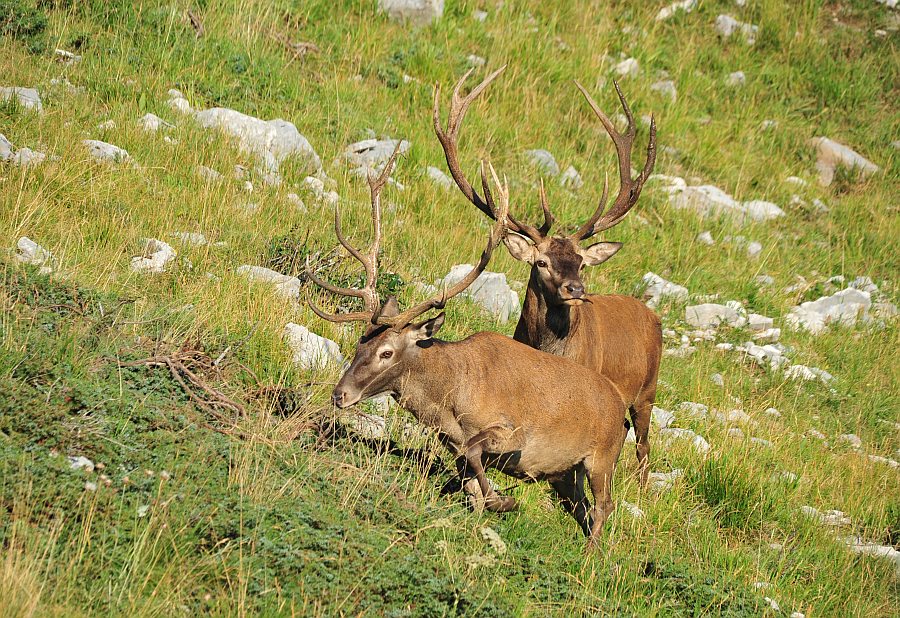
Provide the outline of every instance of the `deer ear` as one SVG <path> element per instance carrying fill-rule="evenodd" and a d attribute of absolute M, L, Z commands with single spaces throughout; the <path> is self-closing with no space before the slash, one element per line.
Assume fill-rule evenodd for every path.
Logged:
<path fill-rule="evenodd" d="M 586 266 L 591 266 L 599 264 L 606 261 L 611 257 L 622 247 L 622 243 L 618 242 L 600 242 L 583 249 L 579 252 L 583 259 Z"/>
<path fill-rule="evenodd" d="M 530 264 L 534 262 L 535 248 L 525 237 L 513 232 L 508 232 L 503 239 L 504 243 L 512 256 L 516 259 Z"/>
<path fill-rule="evenodd" d="M 445 318 L 445 313 L 441 312 L 440 314 L 426 321 L 411 326 L 409 333 L 413 340 L 419 341 L 429 339 L 433 337 L 443 325 Z"/>

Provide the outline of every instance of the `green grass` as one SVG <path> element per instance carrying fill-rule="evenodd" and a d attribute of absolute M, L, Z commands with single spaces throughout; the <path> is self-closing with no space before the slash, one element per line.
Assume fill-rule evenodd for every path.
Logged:
<path fill-rule="evenodd" d="M 356 331 L 337 328 L 236 275 L 236 266 L 255 263 L 295 273 L 306 253 L 334 248 L 331 210 L 299 189 L 306 172 L 298 161 L 283 166 L 284 186 L 246 191 L 230 176 L 235 163 L 254 168 L 255 159 L 165 106 L 167 89 L 180 88 L 197 109 L 224 105 L 259 117 L 290 119 L 311 142 L 340 193 L 345 233 L 362 245 L 370 239 L 367 187 L 336 160 L 346 145 L 373 132 L 412 141 L 394 176 L 407 190 L 386 189 L 381 289 L 417 299 L 414 282 L 441 278 L 453 264 L 477 259 L 487 224 L 457 191 L 439 190 L 424 175 L 426 165 L 446 168 L 431 126 L 432 84 L 441 83 L 444 103 L 472 53 L 487 58 L 486 71 L 510 65 L 465 119 L 460 152 L 467 172 L 484 156 L 510 178 L 515 213 L 537 220 L 537 180 L 523 150 L 543 147 L 580 171 L 587 184 L 575 194 L 548 182 L 548 194 L 562 229 L 573 228 L 592 212 L 608 171 L 615 191 L 614 150 L 571 82 L 579 79 L 610 114 L 618 111 L 605 55 L 637 57 L 642 72 L 621 85 L 636 115 L 655 113 L 660 144 L 678 149 L 678 156 L 661 153 L 655 170 L 719 186 L 739 199 L 767 199 L 788 211 L 782 220 L 739 227 L 729 220 L 704 220 L 667 206 L 665 194 L 648 184 L 634 213 L 605 238 L 626 243 L 618 256 L 586 275 L 589 289 L 630 294 L 649 269 L 702 295 L 716 293 L 778 320 L 800 301 L 817 298 L 830 275 L 870 276 L 896 304 L 900 151 L 894 148 L 900 60 L 890 9 L 869 1 L 753 2 L 743 9 L 719 0 L 659 24 L 652 19 L 663 3 L 448 2 L 443 20 L 418 31 L 387 21 L 371 2 L 205 1 L 194 5 L 206 29 L 199 40 L 184 16 L 186 2 L 0 2 L 0 85 L 38 87 L 46 110 L 39 116 L 12 104 L 0 104 L 0 130 L 12 143 L 56 156 L 39 167 L 0 169 L 0 282 L 0 615 L 383 615 L 387 616 L 760 615 L 768 611 L 763 595 L 807 616 L 886 616 L 896 612 L 900 588 L 890 561 L 851 555 L 833 533 L 799 515 L 800 505 L 843 510 L 854 522 L 844 533 L 898 546 L 899 472 L 854 454 L 836 436 L 858 433 L 867 452 L 897 459 L 899 410 L 898 323 L 831 329 L 820 337 L 784 330 L 792 361 L 824 368 L 837 377 L 832 385 L 793 382 L 703 342 L 689 359 L 664 358 L 657 404 L 670 410 L 686 400 L 730 410 L 734 396 L 759 425 L 744 432 L 774 442 L 768 450 L 728 437 L 724 425 L 677 416 L 677 425 L 697 430 L 713 447 L 705 461 L 687 445 L 653 446 L 652 470 L 686 469 L 669 493 L 641 492 L 633 479 L 634 455 L 624 449 L 613 498 L 637 503 L 647 516 L 639 521 L 618 508 L 593 555 L 542 484 L 514 487 L 522 508 L 506 516 L 469 513 L 458 496 L 439 493 L 453 466 L 434 437 L 404 438 L 405 412 L 392 413 L 393 454 L 342 433 L 322 439 L 315 428 L 330 423 L 329 393 L 338 371 L 307 374 L 292 365 L 281 332 L 288 320 L 306 325 L 352 352 Z M 221 366 L 200 376 L 244 407 L 244 416 L 211 415 L 192 400 L 165 367 L 120 366 L 156 354 L 191 349 L 213 360 L 231 346 Z M 883 168 L 868 180 L 842 172 L 828 189 L 817 186 L 809 139 L 821 134 L 849 145 Z M 167 274 L 150 277 L 130 272 L 129 262 L 149 236 L 173 242 L 180 258 Z M 446 335 L 455 339 L 483 329 L 513 333 L 463 300 L 450 304 Z M 12 249 L 23 234 L 51 250 L 60 264 L 51 277 L 14 263 Z M 756 46 L 717 39 L 712 23 L 724 11 L 761 27 Z M 138 166 L 91 164 L 80 139 L 104 139 L 128 150 Z M 694 237 L 706 229 L 718 240 L 738 233 L 765 246 L 755 260 L 736 247 L 700 245 Z M 135 121 L 150 111 L 175 124 L 173 145 L 140 130 Z M 523 283 L 527 270 L 500 249 L 489 267 Z M 315 43 L 322 52 L 294 60 L 273 34 Z M 183 247 L 168 236 L 175 231 L 200 232 L 225 246 Z M 674 104 L 648 89 L 664 70 L 679 89 Z M 510 551 L 496 557 L 480 537 L 483 525 L 497 529 Z M 684 329 L 682 304 L 659 307 L 665 328 Z M 828 215 L 788 206 L 793 193 L 828 204 Z M 67 455 L 84 455 L 106 467 L 91 473 L 69 469 Z M 61 66 L 51 54 L 57 46 L 84 56 L 78 65 Z M 197 165 L 210 166 L 229 177 L 217 185 L 196 176 Z M 801 294 L 780 293 L 798 274 L 817 285 Z M 725 88 L 726 75 L 741 69 L 748 77 L 743 89 Z M 331 275 L 346 284 L 358 275 L 348 260 Z M 647 129 L 639 127 L 634 163 L 641 164 Z M 76 94 L 49 82 L 62 75 L 84 91 Z M 285 197 L 300 192 L 309 210 L 301 213 Z M 752 280 L 765 272 L 777 283 L 760 291 Z M 802 436 L 812 427 L 827 434 L 829 445 Z M 782 470 L 800 475 L 796 484 L 773 479 Z M 783 182 L 791 174 L 811 181 L 804 189 Z M 746 332 L 722 332 L 723 340 L 742 343 Z M 777 422 L 762 415 L 769 406 L 782 412 Z M 471 17 L 481 7 L 490 14 L 482 24 Z M 117 128 L 103 132 L 95 127 L 110 118 Z M 718 371 L 725 388 L 708 380 Z"/>

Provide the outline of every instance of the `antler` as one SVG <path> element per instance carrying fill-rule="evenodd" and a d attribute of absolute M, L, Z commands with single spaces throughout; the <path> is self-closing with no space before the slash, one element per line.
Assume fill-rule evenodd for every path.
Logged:
<path fill-rule="evenodd" d="M 333 285 L 317 277 L 310 267 L 309 258 L 306 259 L 306 274 L 315 284 L 335 294 L 364 299 L 365 311 L 342 314 L 329 314 L 322 311 L 310 301 L 309 306 L 316 315 L 326 320 L 334 322 L 370 321 L 381 305 L 376 289 L 377 277 L 377 258 L 381 241 L 381 210 L 380 193 L 388 180 L 400 151 L 401 140 L 399 140 L 391 156 L 378 177 L 367 176 L 372 206 L 372 218 L 374 234 L 372 243 L 367 256 L 352 246 L 343 235 L 341 231 L 339 209 L 335 206 L 335 232 L 339 242 L 347 251 L 363 265 L 366 275 L 366 282 L 363 288 L 346 288 Z"/>
<path fill-rule="evenodd" d="M 377 317 L 373 320 L 379 324 L 387 325 L 397 328 L 401 328 L 422 314 L 430 310 L 443 308 L 448 300 L 462 292 L 472 284 L 485 269 L 491 257 L 493 251 L 505 234 L 508 226 L 509 208 L 509 194 L 508 183 L 501 184 L 493 167 L 489 164 L 490 173 L 496 185 L 499 198 L 499 206 L 495 203 L 486 178 L 484 165 L 482 161 L 481 172 L 482 187 L 486 199 L 485 206 L 490 209 L 490 217 L 496 221 L 490 232 L 487 244 L 481 256 L 479 263 L 457 283 L 429 299 L 394 316 L 386 317 Z"/>
<path fill-rule="evenodd" d="M 614 143 L 619 163 L 620 189 L 612 207 L 604 214 L 604 209 L 608 194 L 608 182 L 605 182 L 603 195 L 597 209 L 588 221 L 570 237 L 577 241 L 584 240 L 603 230 L 610 229 L 621 221 L 635 204 L 646 181 L 654 167 L 656 154 L 656 121 L 651 117 L 649 141 L 647 151 L 647 158 L 643 169 L 636 179 L 631 178 L 631 156 L 636 130 L 633 116 L 617 82 L 614 81 L 615 88 L 628 121 L 628 126 L 624 134 L 620 134 L 607 116 L 602 112 L 597 104 L 583 86 L 576 81 L 575 85 L 582 93 Z"/>
<path fill-rule="evenodd" d="M 464 83 L 471 74 L 474 68 L 466 72 L 455 85 L 451 101 L 446 132 L 441 126 L 440 113 L 440 84 L 435 84 L 433 111 L 433 122 L 436 134 L 442 146 L 450 173 L 459 188 L 469 201 L 490 218 L 495 219 L 495 214 L 491 207 L 473 188 L 463 173 L 458 158 L 457 145 L 460 127 L 469 106 L 506 67 L 505 65 L 489 75 L 464 98 L 460 98 L 460 91 Z M 537 243 L 541 241 L 552 224 L 552 217 L 542 192 L 542 206 L 545 218 L 544 224 L 539 228 L 518 221 L 512 216 L 508 214 L 508 229 L 527 236 Z"/>

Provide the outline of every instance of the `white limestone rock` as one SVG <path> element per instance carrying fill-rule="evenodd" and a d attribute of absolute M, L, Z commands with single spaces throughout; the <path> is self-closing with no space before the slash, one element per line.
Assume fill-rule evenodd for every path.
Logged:
<path fill-rule="evenodd" d="M 754 332 L 762 332 L 773 327 L 774 323 L 774 319 L 755 313 L 750 313 L 748 316 L 748 320 L 747 324 L 749 329 Z"/>
<path fill-rule="evenodd" d="M 675 417 L 674 413 L 656 406 L 653 406 L 651 413 L 652 420 L 661 428 L 668 428 L 675 421 Z"/>
<path fill-rule="evenodd" d="M 680 0 L 660 9 L 655 18 L 656 21 L 663 21 L 667 20 L 679 12 L 690 13 L 695 9 L 699 0 Z"/>
<path fill-rule="evenodd" d="M 11 142 L 2 134 L 0 134 L 0 162 L 8 161 L 14 156 L 15 150 Z"/>
<path fill-rule="evenodd" d="M 556 176 L 560 174 L 560 168 L 554 157 L 549 151 L 542 149 L 524 151 L 532 164 L 539 168 L 539 170 L 551 176 Z"/>
<path fill-rule="evenodd" d="M 713 217 L 725 214 L 731 216 L 741 223 L 752 221 L 761 222 L 784 216 L 784 211 L 773 203 L 761 200 L 738 201 L 717 187 L 710 185 L 689 186 L 683 178 L 660 175 L 651 175 L 651 179 L 662 181 L 661 189 L 669 195 L 668 203 L 678 209 L 687 209 L 695 211 L 702 217 Z"/>
<path fill-rule="evenodd" d="M 710 444 L 701 436 L 689 429 L 668 427 L 659 430 L 657 435 L 659 440 L 666 446 L 677 440 L 683 440 L 690 441 L 697 452 L 704 455 L 710 451 Z"/>
<path fill-rule="evenodd" d="M 444 8 L 444 0 L 379 0 L 379 9 L 387 14 L 389 18 L 395 21 L 406 22 L 414 26 L 424 26 L 439 20 L 442 16 Z"/>
<path fill-rule="evenodd" d="M 222 181 L 224 179 L 224 175 L 215 170 L 207 166 L 199 165 L 196 170 L 197 174 L 206 180 L 216 182 Z"/>
<path fill-rule="evenodd" d="M 95 463 L 88 458 L 83 456 L 69 456 L 68 459 L 71 469 L 76 470 L 82 469 L 89 473 L 93 472 L 95 469 Z"/>
<path fill-rule="evenodd" d="M 787 368 L 784 373 L 785 377 L 796 380 L 809 381 L 820 380 L 826 384 L 833 380 L 834 376 L 825 370 L 815 367 L 811 367 L 800 364 L 796 364 Z"/>
<path fill-rule="evenodd" d="M 559 180 L 560 185 L 568 189 L 575 191 L 579 190 L 584 184 L 581 176 L 574 166 L 570 165 L 561 173 Z"/>
<path fill-rule="evenodd" d="M 517 293 L 508 286 L 505 274 L 487 271 L 483 271 L 461 296 L 465 296 L 480 305 L 498 320 L 503 323 L 511 319 L 517 319 L 521 310 Z M 448 274 L 442 279 L 436 282 L 437 288 L 446 288 L 453 285 L 465 277 L 475 266 L 468 264 L 460 264 L 452 267 Z"/>
<path fill-rule="evenodd" d="M 836 323 L 848 326 L 854 325 L 861 316 L 865 316 L 871 306 L 871 296 L 868 292 L 852 288 L 848 288 L 832 295 L 823 297 L 813 301 L 805 302 L 791 310 L 785 318 L 786 324 L 796 330 L 804 329 L 815 335 L 824 332 L 830 324 Z"/>
<path fill-rule="evenodd" d="M 282 119 L 276 119 L 267 121 L 227 108 L 212 108 L 195 113 L 194 117 L 200 126 L 205 128 L 216 129 L 236 139 L 240 148 L 259 157 L 261 166 L 267 171 L 276 172 L 283 161 L 291 157 L 299 157 L 306 160 L 316 170 L 321 169 L 321 160 L 307 139 L 299 132 L 294 124 Z"/>
<path fill-rule="evenodd" d="M 147 113 L 137 121 L 140 127 L 146 132 L 156 132 L 161 129 L 170 129 L 174 128 L 174 125 L 151 113 Z"/>
<path fill-rule="evenodd" d="M 483 67 L 488 61 L 484 58 L 475 54 L 469 54 L 466 59 L 470 67 Z"/>
<path fill-rule="evenodd" d="M 640 70 L 639 63 L 635 58 L 627 58 L 614 65 L 613 70 L 619 77 L 636 77 L 639 73 Z"/>
<path fill-rule="evenodd" d="M 744 86 L 746 83 L 746 74 L 742 71 L 737 71 L 729 74 L 728 78 L 726 80 L 726 85 L 733 88 Z"/>
<path fill-rule="evenodd" d="M 715 245 L 715 241 L 710 231 L 704 231 L 697 235 L 696 240 L 699 243 L 709 246 Z"/>
<path fill-rule="evenodd" d="M 17 243 L 17 249 L 16 260 L 21 263 L 38 266 L 41 274 L 47 274 L 53 271 L 57 265 L 57 261 L 50 251 L 44 248 L 27 237 L 22 236 Z"/>
<path fill-rule="evenodd" d="M 667 491 L 671 489 L 676 481 L 683 475 L 684 471 L 679 468 L 666 473 L 660 472 L 651 472 L 649 475 L 649 482 L 651 487 L 655 490 L 661 492 Z"/>
<path fill-rule="evenodd" d="M 862 440 L 858 435 L 854 434 L 841 434 L 838 438 L 839 441 L 845 443 L 854 449 L 862 449 Z"/>
<path fill-rule="evenodd" d="M 444 189 L 450 189 L 454 181 L 439 168 L 432 166 L 428 166 L 426 169 L 426 174 L 431 180 L 435 184 Z"/>
<path fill-rule="evenodd" d="M 828 186 L 832 183 L 835 171 L 838 166 L 855 169 L 864 177 L 878 172 L 881 168 L 850 148 L 844 145 L 825 137 L 815 137 L 810 140 L 810 145 L 816 149 L 817 155 L 816 168 L 819 174 L 819 183 L 823 186 Z"/>
<path fill-rule="evenodd" d="M 688 300 L 689 292 L 685 287 L 666 280 L 653 272 L 648 272 L 642 277 L 642 282 L 645 287 L 644 296 L 647 306 L 654 309 L 665 298 L 671 299 L 677 302 L 683 302 Z"/>
<path fill-rule="evenodd" d="M 47 159 L 47 155 L 42 152 L 35 151 L 27 147 L 23 147 L 14 154 L 10 160 L 11 163 L 19 167 L 26 167 L 42 163 Z"/>
<path fill-rule="evenodd" d="M 758 26 L 741 22 L 728 15 L 722 14 L 716 18 L 715 25 L 716 32 L 723 38 L 728 39 L 736 34 L 740 34 L 749 46 L 754 44 L 759 30 Z"/>
<path fill-rule="evenodd" d="M 852 525 L 852 520 L 841 511 L 833 510 L 822 512 L 815 508 L 810 506 L 801 506 L 800 511 L 809 518 L 817 521 L 825 526 L 836 527 L 848 525 Z"/>
<path fill-rule="evenodd" d="M 202 233 L 186 232 L 174 232 L 170 234 L 183 244 L 197 246 L 204 246 L 209 244 L 207 238 Z"/>
<path fill-rule="evenodd" d="M 686 307 L 685 312 L 685 319 L 688 324 L 696 328 L 709 329 L 714 329 L 721 325 L 725 325 L 737 328 L 742 327 L 747 321 L 747 317 L 732 307 L 724 305 L 712 303 L 703 303 L 705 304 L 694 305 Z"/>
<path fill-rule="evenodd" d="M 411 144 L 406 140 L 397 140 L 388 138 L 379 140 L 372 138 L 353 143 L 347 146 L 343 153 L 344 159 L 353 167 L 368 169 L 377 169 L 388 160 L 399 143 L 399 153 L 403 154 L 409 151 Z"/>
<path fill-rule="evenodd" d="M 865 542 L 859 537 L 853 536 L 840 538 L 848 547 L 851 552 L 862 555 L 887 559 L 893 563 L 895 568 L 897 578 L 900 578 L 900 552 L 892 546 Z"/>
<path fill-rule="evenodd" d="M 293 323 L 287 323 L 284 329 L 284 335 L 292 354 L 292 361 L 305 370 L 317 370 L 326 368 L 332 364 L 339 366 L 345 361 L 337 343 L 310 331 L 303 326 Z"/>
<path fill-rule="evenodd" d="M 295 300 L 299 298 L 302 283 L 298 278 L 289 276 L 261 266 L 244 265 L 237 267 L 236 272 L 240 275 L 246 277 L 249 281 L 270 284 L 274 287 L 277 294 L 282 297 L 291 300 Z"/>
<path fill-rule="evenodd" d="M 620 504 L 624 511 L 629 514 L 632 518 L 640 520 L 644 518 L 646 513 L 636 505 L 628 501 L 622 500 Z"/>
<path fill-rule="evenodd" d="M 97 161 L 104 163 L 121 163 L 130 161 L 131 157 L 127 151 L 119 147 L 109 143 L 98 140 L 92 140 L 88 139 L 82 141 L 92 158 Z"/>
<path fill-rule="evenodd" d="M 0 87 L 0 101 L 7 101 L 15 99 L 19 105 L 26 109 L 42 112 L 42 102 L 36 89 L 24 87 Z"/>
<path fill-rule="evenodd" d="M 153 274 L 157 274 L 165 272 L 169 263 L 175 259 L 177 255 L 175 251 L 169 244 L 157 239 L 146 239 L 144 251 L 141 256 L 136 256 L 131 259 L 131 268 L 134 272 Z"/>
<path fill-rule="evenodd" d="M 343 426 L 353 433 L 367 439 L 376 440 L 383 439 L 388 436 L 386 427 L 387 423 L 385 417 L 375 414 L 371 414 L 356 410 L 353 410 L 342 414 L 339 420 Z M 304 369 L 316 369 L 325 367 L 313 366 L 303 366 Z M 294 362 L 302 365 L 302 362 L 296 360 L 296 351 L 295 353 Z M 293 326 L 289 323 L 288 327 Z"/>
<path fill-rule="evenodd" d="M 669 99 L 673 104 L 677 99 L 677 90 L 674 81 L 670 80 L 661 80 L 650 85 L 650 90 L 658 93 L 664 97 Z"/>

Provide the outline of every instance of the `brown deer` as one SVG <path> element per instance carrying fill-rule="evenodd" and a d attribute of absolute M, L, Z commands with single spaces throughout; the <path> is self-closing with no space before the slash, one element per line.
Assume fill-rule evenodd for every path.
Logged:
<path fill-rule="evenodd" d="M 306 266 L 309 278 L 330 292 L 363 299 L 364 311 L 330 315 L 311 304 L 312 310 L 321 318 L 335 322 L 362 321 L 369 324 L 358 345 L 354 359 L 333 390 L 333 404 L 342 409 L 374 395 L 390 393 L 422 423 L 436 429 L 443 443 L 455 454 L 463 487 L 480 492 L 485 508 L 498 513 L 516 508 L 515 498 L 499 496 L 489 485 L 484 469 L 487 465 L 524 480 L 548 480 L 590 540 L 594 543 L 613 508 L 611 482 L 626 430 L 621 422 L 626 404 L 615 384 L 576 362 L 533 349 L 498 333 L 480 332 L 461 341 L 449 342 L 434 338 L 445 320 L 444 312 L 420 322 L 412 321 L 432 309 L 443 308 L 447 300 L 463 291 L 482 273 L 505 232 L 508 210 L 508 189 L 500 185 L 491 167 L 499 198 L 499 207 L 494 201 L 482 168 L 482 184 L 487 206 L 495 221 L 478 265 L 454 286 L 402 312 L 393 296 L 381 305 L 376 289 L 381 212 L 379 195 L 398 156 L 396 150 L 377 179 L 369 178 L 374 238 L 367 255 L 353 247 L 343 236 L 337 213 L 334 226 L 339 242 L 365 267 L 366 283 L 362 289 L 341 288 L 321 280 Z M 593 509 L 583 490 L 586 476 L 594 498 Z"/>
<path fill-rule="evenodd" d="M 582 248 L 581 242 L 620 223 L 636 202 L 655 162 L 656 148 L 656 124 L 651 120 L 646 162 L 637 178 L 632 179 L 631 154 L 636 131 L 633 115 L 617 83 L 615 87 L 628 121 L 626 132 L 620 134 L 583 87 L 575 82 L 615 145 L 619 165 L 620 189 L 612 206 L 604 212 L 608 196 L 608 181 L 595 213 L 576 231 L 568 235 L 551 235 L 550 230 L 555 220 L 550 210 L 542 182 L 540 189 L 540 201 L 544 216 L 543 225 L 536 227 L 522 222 L 510 215 L 504 241 L 512 257 L 532 265 L 521 316 L 513 338 L 535 348 L 572 359 L 611 380 L 619 388 L 628 406 L 636 437 L 636 450 L 641 486 L 646 485 L 649 471 L 649 428 L 656 390 L 662 347 L 661 325 L 658 316 L 637 299 L 628 296 L 586 294 L 581 269 L 605 262 L 621 248 L 622 243 L 604 241 Z M 491 74 L 462 99 L 460 91 L 471 70 L 462 77 L 454 88 L 446 131 L 442 128 L 440 117 L 440 86 L 435 86 L 433 116 L 434 127 L 452 176 L 465 197 L 488 217 L 494 216 L 489 206 L 465 178 L 458 159 L 457 144 L 461 123 L 471 102 L 503 71 L 504 66 Z"/>

